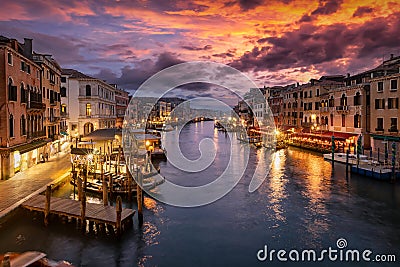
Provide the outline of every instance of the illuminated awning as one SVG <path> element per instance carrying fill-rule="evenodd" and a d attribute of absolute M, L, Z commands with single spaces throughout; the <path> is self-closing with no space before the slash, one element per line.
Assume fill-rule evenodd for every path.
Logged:
<path fill-rule="evenodd" d="M 42 141 L 31 142 L 33 143 L 24 144 L 12 147 L 12 148 L 9 149 L 12 151 L 19 151 L 21 155 L 22 154 L 25 153 L 40 147 L 44 146 L 49 142 L 45 141 L 41 140 Z"/>

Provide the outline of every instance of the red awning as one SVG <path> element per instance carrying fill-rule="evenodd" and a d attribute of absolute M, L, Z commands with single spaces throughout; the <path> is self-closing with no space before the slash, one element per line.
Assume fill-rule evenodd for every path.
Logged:
<path fill-rule="evenodd" d="M 357 134 L 346 133 L 340 132 L 335 132 L 325 131 L 327 132 L 315 133 L 294 133 L 294 136 L 304 137 L 313 138 L 323 139 L 327 140 L 331 140 L 331 137 L 334 136 L 335 138 L 335 140 L 345 140 L 352 137 L 357 136 L 359 135 Z"/>

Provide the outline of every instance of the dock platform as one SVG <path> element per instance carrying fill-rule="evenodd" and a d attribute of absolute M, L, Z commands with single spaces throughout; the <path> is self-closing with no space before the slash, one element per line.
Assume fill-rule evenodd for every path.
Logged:
<path fill-rule="evenodd" d="M 118 227 L 117 215 L 116 208 L 112 206 L 105 206 L 101 204 L 90 203 L 86 203 L 86 210 L 85 219 L 91 223 L 114 226 L 114 227 Z M 55 197 L 50 197 L 50 209 L 48 213 L 80 220 L 81 218 L 81 209 L 80 202 L 75 200 Z M 37 195 L 22 203 L 20 206 L 31 211 L 36 211 L 45 213 L 46 200 L 46 196 L 42 195 Z M 124 229 L 134 222 L 133 221 L 132 217 L 135 213 L 134 209 L 122 208 L 121 215 L 121 224 Z"/>
<path fill-rule="evenodd" d="M 354 173 L 366 176 L 367 177 L 371 177 L 380 180 L 389 180 L 393 179 L 392 169 L 390 168 L 391 167 L 378 165 L 379 166 L 367 165 L 362 165 L 356 166 L 358 165 L 352 165 L 351 168 L 351 172 Z M 398 169 L 396 169 L 395 172 L 395 179 L 399 179 L 400 177 L 400 173 Z"/>

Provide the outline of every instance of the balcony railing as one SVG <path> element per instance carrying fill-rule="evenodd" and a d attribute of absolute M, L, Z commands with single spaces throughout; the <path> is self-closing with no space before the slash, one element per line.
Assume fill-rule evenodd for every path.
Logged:
<path fill-rule="evenodd" d="M 27 134 L 27 138 L 29 139 L 42 137 L 46 137 L 46 135 L 45 131 L 37 131 L 35 132 L 28 132 Z"/>
<path fill-rule="evenodd" d="M 345 113 L 349 113 L 349 106 L 345 105 L 340 105 L 342 106 L 336 106 L 336 109 L 337 113 L 341 114 Z"/>
<path fill-rule="evenodd" d="M 347 106 L 336 106 L 336 110 L 339 111 L 348 111 L 349 109 L 349 107 Z"/>
<path fill-rule="evenodd" d="M 392 127 L 388 129 L 388 132 L 395 133 L 393 132 L 398 132 L 398 129 L 394 127 Z"/>
<path fill-rule="evenodd" d="M 329 112 L 329 107 L 320 107 L 319 110 L 321 112 Z"/>
<path fill-rule="evenodd" d="M 27 108 L 30 109 L 36 109 L 45 110 L 46 106 L 45 103 L 37 102 L 30 101 L 29 103 L 28 101 L 28 105 Z"/>

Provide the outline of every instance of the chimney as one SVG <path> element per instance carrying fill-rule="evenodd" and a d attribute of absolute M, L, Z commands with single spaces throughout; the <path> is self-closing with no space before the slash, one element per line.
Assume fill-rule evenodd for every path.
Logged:
<path fill-rule="evenodd" d="M 393 59 L 394 58 L 394 54 L 390 54 L 390 59 Z"/>
<path fill-rule="evenodd" d="M 32 39 L 26 38 L 24 38 L 23 51 L 24 56 L 30 59 L 32 59 Z"/>
<path fill-rule="evenodd" d="M 15 39 L 11 39 L 11 46 L 14 50 L 18 52 L 18 41 Z"/>
<path fill-rule="evenodd" d="M 347 73 L 347 78 L 351 77 L 350 76 L 350 73 Z"/>

